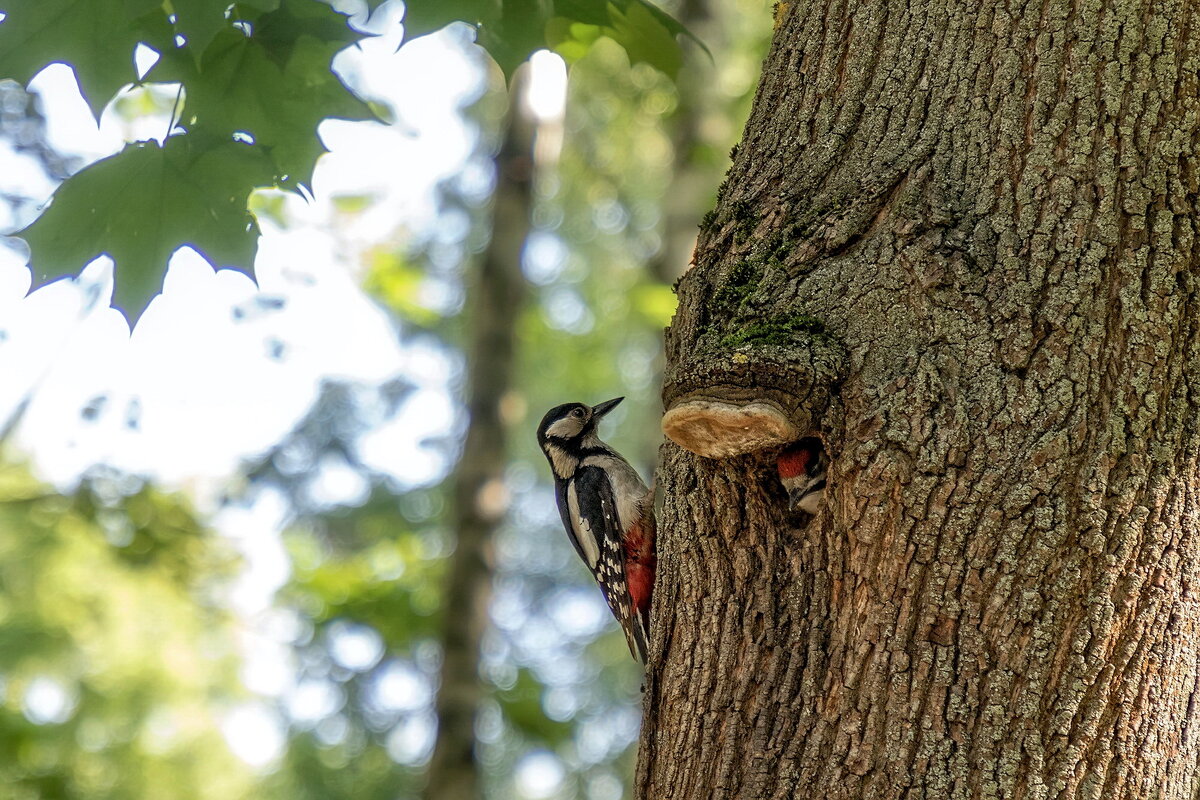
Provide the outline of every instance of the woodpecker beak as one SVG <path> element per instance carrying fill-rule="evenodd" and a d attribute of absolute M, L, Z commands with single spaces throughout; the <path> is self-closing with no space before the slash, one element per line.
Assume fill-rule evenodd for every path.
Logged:
<path fill-rule="evenodd" d="M 603 402 L 593 407 L 592 421 L 598 420 L 614 408 L 623 401 L 624 397 L 619 397 Z"/>

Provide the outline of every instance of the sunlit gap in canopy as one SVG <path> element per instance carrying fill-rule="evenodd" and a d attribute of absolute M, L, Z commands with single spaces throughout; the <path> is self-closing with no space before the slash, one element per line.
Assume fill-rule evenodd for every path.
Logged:
<path fill-rule="evenodd" d="M 564 134 L 564 120 L 567 92 L 567 73 L 566 64 L 560 56 L 547 50 L 541 50 L 534 53 L 529 61 L 530 78 L 525 96 L 521 99 L 527 110 L 538 122 L 534 151 L 535 162 L 543 169 L 550 167 L 557 162 L 563 146 Z"/>
<path fill-rule="evenodd" d="M 548 50 L 539 50 L 530 57 L 531 76 L 526 101 L 528 108 L 540 122 L 549 122 L 561 119 L 565 111 L 567 84 L 567 75 L 566 64 L 560 56 Z"/>

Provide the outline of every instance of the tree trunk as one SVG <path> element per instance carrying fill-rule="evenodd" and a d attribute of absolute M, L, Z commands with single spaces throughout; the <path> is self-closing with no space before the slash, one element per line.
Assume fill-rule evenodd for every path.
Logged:
<path fill-rule="evenodd" d="M 774 41 L 742 145 L 690 271 L 680 282 L 680 309 L 669 332 L 665 428 L 695 453 L 667 444 L 657 481 L 666 499 L 659 526 L 659 568 L 637 789 L 640 798 L 1188 798 L 1200 797 L 1198 602 L 1200 323 L 1197 277 L 1200 4 L 1181 2 L 959 4 L 945 0 L 852 0 L 814 5 L 779 3 Z M 790 517 L 772 462 L 779 443 L 812 432 L 823 437 L 832 460 L 825 505 L 813 518 Z"/>
<path fill-rule="evenodd" d="M 467 404 L 469 422 L 462 455 L 454 477 L 455 549 L 449 559 L 443 618 L 441 682 L 436 701 L 438 732 L 430 767 L 426 795 L 427 800 L 471 800 L 480 796 L 479 766 L 475 750 L 475 719 L 484 691 L 479 675 L 480 641 L 487 624 L 492 575 L 489 552 L 492 534 L 507 508 L 503 484 L 507 457 L 500 403 L 511 385 L 515 366 L 516 331 L 526 292 L 520 257 L 529 232 L 533 179 L 533 123 L 519 102 L 524 90 L 526 70 L 521 69 L 512 82 L 504 140 L 495 159 L 496 178 L 491 239 L 469 286 Z"/>

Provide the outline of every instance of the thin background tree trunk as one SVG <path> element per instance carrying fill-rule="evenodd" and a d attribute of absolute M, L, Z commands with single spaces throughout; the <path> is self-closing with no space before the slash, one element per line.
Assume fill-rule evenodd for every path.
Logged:
<path fill-rule="evenodd" d="M 1196 798 L 1200 793 L 1197 522 L 1200 457 L 1197 265 L 1200 5 L 1184 2 L 1065 2 L 962 4 L 944 0 L 779 3 L 775 38 L 743 144 L 680 292 L 680 309 L 668 335 L 667 406 L 699 397 L 775 403 L 804 429 L 812 417 L 832 456 L 828 505 L 810 520 L 788 518 L 769 449 L 727 459 L 705 459 L 670 444 L 660 466 L 659 570 L 637 791 L 644 800 L 731 798 Z"/>
<path fill-rule="evenodd" d="M 687 267 L 695 244 L 697 225 L 707 206 L 708 195 L 714 183 L 712 174 L 717 167 L 703 164 L 697 156 L 697 150 L 705 144 L 701 128 L 703 115 L 717 102 L 711 84 L 715 70 L 709 63 L 681 71 L 677 79 L 677 107 L 666 123 L 672 144 L 673 164 L 671 183 L 663 199 L 663 244 L 658 255 L 647 264 L 650 273 L 663 284 L 673 284 Z M 705 43 L 711 52 L 724 53 L 726 41 L 719 26 L 710 24 L 713 16 L 708 0 L 682 0 L 675 15 L 677 20 Z"/>
<path fill-rule="evenodd" d="M 479 673 L 480 641 L 488 622 L 488 602 L 491 591 L 490 542 L 507 506 L 502 502 L 507 443 L 499 404 L 511 385 L 515 366 L 516 328 L 527 291 L 521 268 L 521 253 L 529 232 L 532 201 L 534 124 L 520 102 L 526 82 L 524 68 L 512 80 L 504 140 L 495 159 L 496 178 L 491 241 L 479 261 L 468 288 L 467 406 L 469 422 L 461 459 L 454 477 L 455 548 L 449 559 L 443 619 L 441 682 L 436 703 L 438 734 L 428 776 L 427 800 L 470 800 L 480 796 L 480 775 L 475 750 L 475 718 L 484 692 Z"/>

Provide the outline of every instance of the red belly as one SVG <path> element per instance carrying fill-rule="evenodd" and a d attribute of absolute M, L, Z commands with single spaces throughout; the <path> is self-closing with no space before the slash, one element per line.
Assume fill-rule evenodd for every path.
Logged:
<path fill-rule="evenodd" d="M 649 610 L 655 575 L 656 559 L 654 547 L 654 523 L 652 518 L 648 523 L 644 522 L 633 528 L 625 539 L 626 561 L 626 579 L 633 607 L 643 614 L 648 614 Z"/>
<path fill-rule="evenodd" d="M 627 567 L 627 579 L 632 605 L 640 612 L 644 612 L 649 609 L 654 579 L 654 565 L 630 564 Z"/>

